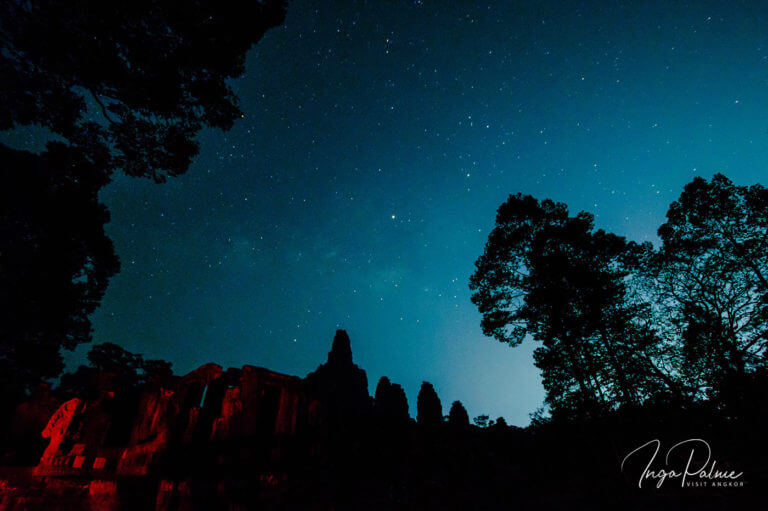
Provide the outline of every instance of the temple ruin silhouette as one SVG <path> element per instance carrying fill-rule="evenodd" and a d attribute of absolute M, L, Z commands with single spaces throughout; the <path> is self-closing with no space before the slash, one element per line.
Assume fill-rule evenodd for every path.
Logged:
<path fill-rule="evenodd" d="M 366 372 L 353 362 L 349 336 L 338 329 L 326 362 L 304 378 L 287 375 L 251 365 L 223 370 L 218 364 L 208 363 L 185 375 L 147 383 L 132 400 L 121 394 L 110 374 L 99 373 L 92 384 L 96 387 L 92 399 L 75 397 L 59 405 L 48 388 L 17 409 L 13 430 L 17 436 L 41 435 L 49 441 L 32 473 L 45 485 L 67 486 L 68 482 L 89 481 L 88 499 L 108 504 L 120 501 L 120 479 L 140 476 L 157 482 L 156 509 L 167 509 L 163 502 L 177 501 L 193 494 L 184 479 L 195 475 L 247 471 L 267 486 L 279 483 L 281 465 L 289 460 L 321 456 L 328 436 L 348 430 L 372 414 L 374 400 L 369 396 Z M 47 494 L 57 494 L 48 487 Z"/>

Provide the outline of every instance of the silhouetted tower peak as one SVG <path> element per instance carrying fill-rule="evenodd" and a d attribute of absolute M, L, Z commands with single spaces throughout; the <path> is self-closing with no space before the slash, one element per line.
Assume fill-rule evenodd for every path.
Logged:
<path fill-rule="evenodd" d="M 374 404 L 374 409 L 378 419 L 389 423 L 402 424 L 407 424 L 410 418 L 407 399 L 404 391 L 400 385 L 394 384 L 384 375 L 379 381 L 376 390 Z"/>
<path fill-rule="evenodd" d="M 438 396 L 432 384 L 428 382 L 423 382 L 417 397 L 417 422 L 421 424 L 431 426 L 440 424 L 443 420 L 442 411 L 442 405 Z"/>
<path fill-rule="evenodd" d="M 463 404 L 459 401 L 454 401 L 450 409 L 449 415 L 448 422 L 455 427 L 464 428 L 469 427 L 469 417 L 467 412 Z"/>
<path fill-rule="evenodd" d="M 328 364 L 333 366 L 344 365 L 353 365 L 353 360 L 349 335 L 343 330 L 337 330 L 333 341 L 331 350 L 328 355 Z"/>
<path fill-rule="evenodd" d="M 313 372 L 308 374 L 306 380 L 312 398 L 318 400 L 326 406 L 330 424 L 333 426 L 347 424 L 369 414 L 372 407 L 372 400 L 368 393 L 368 384 L 366 372 L 354 364 L 351 349 L 350 338 L 344 330 L 337 330 L 326 363 L 321 365 Z"/>

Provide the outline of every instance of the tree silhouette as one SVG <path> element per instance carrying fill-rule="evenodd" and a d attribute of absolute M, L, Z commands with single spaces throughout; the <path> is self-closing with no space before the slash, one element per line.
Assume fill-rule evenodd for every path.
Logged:
<path fill-rule="evenodd" d="M 423 382 L 417 397 L 417 422 L 422 425 L 431 426 L 439 425 L 443 422 L 442 405 L 438 396 L 432 384 L 428 382 Z"/>
<path fill-rule="evenodd" d="M 584 212 L 571 217 L 566 206 L 549 200 L 539 201 L 531 197 L 518 194 L 509 198 L 498 210 L 496 225 L 470 279 L 473 301 L 481 312 L 483 332 L 515 347 L 528 335 L 541 344 L 534 352 L 535 363 L 542 372 L 543 384 L 547 393 L 546 401 L 555 414 L 571 415 L 600 413 L 617 405 L 635 403 L 664 388 L 675 386 L 661 362 L 663 348 L 649 320 L 651 306 L 634 286 L 651 249 L 627 241 L 623 238 L 594 228 L 593 216 Z"/>
<path fill-rule="evenodd" d="M 57 376 L 64 367 L 59 348 L 73 349 L 78 343 L 90 340 L 89 314 L 94 311 L 105 291 L 109 277 L 117 271 L 119 264 L 111 243 L 103 229 L 110 216 L 96 195 L 107 179 L 101 170 L 79 152 L 57 142 L 40 156 L 0 147 L 0 168 L 7 186 L 0 187 L 0 367 L 2 392 L 10 405 L 43 379 Z"/>
<path fill-rule="evenodd" d="M 150 381 L 167 379 L 173 375 L 170 362 L 162 360 L 144 359 L 143 355 L 132 353 L 113 343 L 104 343 L 92 346 L 87 355 L 89 366 L 82 365 L 73 373 L 62 374 L 59 390 L 69 396 L 85 398 L 95 398 L 94 393 L 98 386 L 97 381 L 100 375 L 105 376 L 110 380 L 112 388 L 124 390 L 136 388 Z"/>
<path fill-rule="evenodd" d="M 659 229 L 662 246 L 651 272 L 658 285 L 659 298 L 664 314 L 659 323 L 666 323 L 666 334 L 674 338 L 681 354 L 680 372 L 694 392 L 709 395 L 744 379 L 746 374 L 766 364 L 765 352 L 768 335 L 768 239 L 768 190 L 759 185 L 748 187 L 736 186 L 725 176 L 717 174 L 709 181 L 698 177 L 687 185 L 677 201 L 670 205 L 666 221 Z"/>
<path fill-rule="evenodd" d="M 698 177 L 686 186 L 679 199 L 670 205 L 665 223 L 658 230 L 663 245 L 658 250 L 594 228 L 592 215 L 583 212 L 571 217 L 565 204 L 519 195 L 511 196 L 498 210 L 495 226 L 470 280 L 471 297 L 481 313 L 483 332 L 515 347 L 528 335 L 541 344 L 534 352 L 535 364 L 540 368 L 551 414 L 566 416 L 599 414 L 618 406 L 639 404 L 650 398 L 680 402 L 718 397 L 726 406 L 743 401 L 742 391 L 758 370 L 765 368 L 768 332 L 768 190 L 758 184 L 750 187 L 736 186 L 720 173 L 709 181 Z"/>
<path fill-rule="evenodd" d="M 494 427 L 496 430 L 503 431 L 507 429 L 509 427 L 504 417 L 498 417 L 494 423 Z"/>
<path fill-rule="evenodd" d="M 463 404 L 459 401 L 454 401 L 450 409 L 448 419 L 449 424 L 459 428 L 464 428 L 469 426 L 469 419 L 468 414 Z"/>
<path fill-rule="evenodd" d="M 193 0 L 182 4 L 157 0 L 139 0 L 135 2 L 47 1 L 0 3 L 0 102 L 0 131 L 31 125 L 47 129 L 54 137 L 39 156 L 0 145 L 0 167 L 4 184 L 0 204 L 0 367 L 5 376 L 2 391 L 11 403 L 43 379 L 58 376 L 63 366 L 59 351 L 90 340 L 89 314 L 96 308 L 111 277 L 120 267 L 103 227 L 110 217 L 96 196 L 117 168 L 131 176 L 149 177 L 159 182 L 184 172 L 197 151 L 196 133 L 205 126 L 227 129 L 241 115 L 228 80 L 243 73 L 245 53 L 271 27 L 281 23 L 285 12 L 283 1 L 252 2 L 247 4 Z"/>
<path fill-rule="evenodd" d="M 266 30 L 282 22 L 285 11 L 283 1 L 252 2 L 245 4 L 200 0 L 178 3 L 155 0 L 138 0 L 133 2 L 65 1 L 46 0 L 34 2 L 3 2 L 0 6 L 2 29 L 0 60 L 0 97 L 4 106 L 0 129 L 32 124 L 46 127 L 106 172 L 119 167 L 128 175 L 150 177 L 158 181 L 184 172 L 198 149 L 193 136 L 203 125 L 228 129 L 240 114 L 235 95 L 226 80 L 244 73 L 245 52 L 262 37 Z"/>

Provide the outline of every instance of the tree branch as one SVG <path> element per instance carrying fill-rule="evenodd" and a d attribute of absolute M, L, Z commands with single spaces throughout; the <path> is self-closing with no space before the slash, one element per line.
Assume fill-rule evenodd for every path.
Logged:
<path fill-rule="evenodd" d="M 105 105 L 100 98 L 91 88 L 86 89 L 89 91 L 94 99 L 100 107 L 104 116 L 109 123 L 113 125 L 118 124 L 110 116 L 107 109 Z"/>

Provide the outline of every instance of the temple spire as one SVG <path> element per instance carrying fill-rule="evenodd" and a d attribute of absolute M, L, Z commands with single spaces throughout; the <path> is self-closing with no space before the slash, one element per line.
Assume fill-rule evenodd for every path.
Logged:
<path fill-rule="evenodd" d="M 352 356 L 350 340 L 345 330 L 337 330 L 333 342 L 331 350 L 328 355 L 328 365 L 352 365 L 353 361 Z"/>

